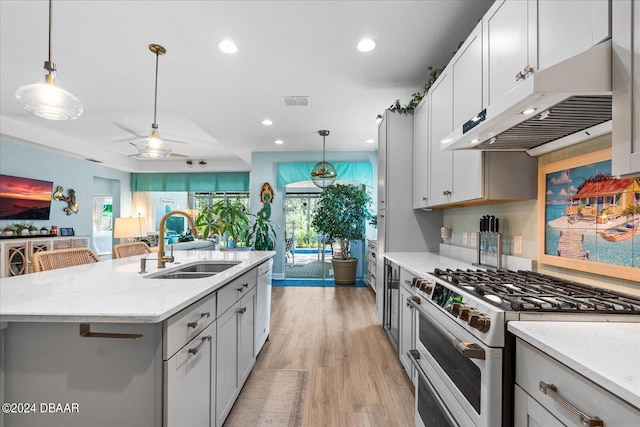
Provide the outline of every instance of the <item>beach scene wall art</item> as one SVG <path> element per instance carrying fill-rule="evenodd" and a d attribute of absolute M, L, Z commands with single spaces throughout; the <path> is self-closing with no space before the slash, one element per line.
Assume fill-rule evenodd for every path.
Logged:
<path fill-rule="evenodd" d="M 635 269 L 636 280 L 640 280 L 640 176 L 632 177 L 612 177 L 610 158 L 594 162 L 594 157 L 590 155 L 590 160 L 583 164 L 571 162 L 546 167 L 541 177 L 544 194 L 542 201 L 544 205 L 544 231 L 543 254 L 548 262 L 551 257 L 563 259 L 582 261 L 578 264 L 582 270 L 588 262 L 614 266 L 631 267 L 631 278 Z M 572 266 L 565 262 L 551 263 L 566 266 Z M 616 272 L 610 268 L 603 271 Z"/>

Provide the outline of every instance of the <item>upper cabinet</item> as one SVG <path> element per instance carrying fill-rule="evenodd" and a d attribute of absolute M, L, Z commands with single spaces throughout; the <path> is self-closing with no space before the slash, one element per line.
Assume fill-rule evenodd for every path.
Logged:
<path fill-rule="evenodd" d="M 429 119 L 429 112 L 428 97 L 425 97 L 415 109 L 414 114 L 413 153 L 413 209 L 428 208 L 428 183 L 429 157 L 428 153 L 429 143 L 429 131 L 428 127 Z"/>
<path fill-rule="evenodd" d="M 430 143 L 429 158 L 430 162 L 429 173 L 429 206 L 440 205 L 450 202 L 452 193 L 453 171 L 453 152 L 441 150 L 440 141 L 451 132 L 453 124 L 453 79 L 449 65 L 440 75 L 429 91 L 429 119 Z"/>
<path fill-rule="evenodd" d="M 612 149 L 612 171 L 614 175 L 640 174 L 640 107 L 640 52 L 640 0 L 614 0 L 612 7 L 612 21 L 613 25 L 612 50 L 613 118 Z"/>
<path fill-rule="evenodd" d="M 529 74 L 534 72 L 537 68 L 536 12 L 537 0 L 502 0 L 494 3 L 483 19 L 485 51 L 486 55 L 484 77 L 484 91 L 486 95 L 486 107 L 494 104 L 523 80 Z M 468 120 L 479 111 L 466 118 Z"/>

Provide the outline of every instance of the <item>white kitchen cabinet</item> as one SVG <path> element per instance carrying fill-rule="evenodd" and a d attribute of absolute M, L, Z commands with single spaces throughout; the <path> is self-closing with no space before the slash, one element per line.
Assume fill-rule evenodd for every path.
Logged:
<path fill-rule="evenodd" d="M 249 373 L 255 362 L 254 345 L 254 323 L 256 291 L 255 286 L 245 292 L 244 296 L 217 319 L 217 348 L 216 395 L 216 410 L 215 425 L 221 427 L 229 413 Z"/>
<path fill-rule="evenodd" d="M 429 252 L 437 252 L 439 247 L 439 231 L 442 225 L 442 212 L 428 212 L 412 209 L 413 199 L 411 188 L 413 180 L 413 114 L 403 114 L 386 110 L 379 125 L 379 140 L 378 200 L 384 200 L 383 204 L 379 203 L 377 231 L 378 253 L 381 260 L 384 253 L 394 251 Z M 384 263 L 378 262 L 376 275 L 379 287 L 383 285 Z M 377 292 L 377 304 L 379 319 L 382 319 L 382 308 L 383 292 Z"/>
<path fill-rule="evenodd" d="M 452 194 L 453 172 L 453 151 L 442 150 L 439 142 L 452 131 L 453 125 L 453 82 L 450 65 L 440 74 L 438 79 L 430 89 L 430 104 L 429 108 L 430 116 L 429 126 L 430 134 L 430 142 L 429 159 L 430 163 L 429 174 L 429 206 L 441 205 L 450 203 Z"/>
<path fill-rule="evenodd" d="M 612 174 L 617 175 L 640 174 L 640 107 L 640 42 L 640 0 L 614 0 L 612 6 L 612 69 L 613 103 L 612 158 Z"/>
<path fill-rule="evenodd" d="M 483 18 L 483 37 L 486 57 L 483 65 L 485 70 L 483 74 L 484 80 L 485 106 L 490 106 L 499 100 L 519 83 L 523 78 L 515 78 L 519 73 L 525 75 L 529 69 L 533 72 L 537 67 L 537 49 L 536 26 L 537 0 L 497 0 Z"/>
<path fill-rule="evenodd" d="M 372 290 L 377 293 L 377 270 L 378 246 L 377 241 L 372 240 L 368 240 L 367 273 L 367 281 Z"/>
<path fill-rule="evenodd" d="M 413 209 L 420 209 L 428 207 L 429 173 L 429 131 L 428 127 L 429 121 L 429 100 L 427 94 L 414 110 L 413 154 Z"/>
<path fill-rule="evenodd" d="M 516 391 L 514 411 L 514 426 L 519 427 L 526 427 L 534 425 L 547 426 L 561 425 L 577 427 L 590 424 L 581 422 L 577 415 L 578 411 L 585 413 L 588 417 L 596 417 L 603 421 L 605 427 L 625 427 L 636 425 L 640 417 L 640 410 L 604 389 L 597 384 L 521 339 L 517 337 L 516 344 Z M 545 386 L 551 385 L 555 392 Z M 566 405 L 560 402 L 566 400 Z"/>
<path fill-rule="evenodd" d="M 609 20 L 609 0 L 566 0 L 560 1 L 538 0 L 500 0 L 495 2 L 483 18 L 484 68 L 484 82 L 483 87 L 485 108 L 500 104 L 500 100 L 522 82 L 534 73 L 572 57 L 607 39 L 611 34 Z M 509 94 L 510 101 L 508 106 L 518 100 L 519 93 Z"/>
<path fill-rule="evenodd" d="M 213 404 L 216 400 L 211 397 L 211 388 L 215 383 L 216 360 L 215 362 L 216 329 L 214 321 L 169 359 L 164 362 L 165 398 L 164 397 L 165 426 L 169 427 L 192 426 L 212 426 Z"/>
<path fill-rule="evenodd" d="M 417 373 L 407 354 L 408 351 L 416 348 L 416 318 L 415 311 L 412 306 L 406 301 L 415 294 L 411 284 L 415 276 L 413 274 L 401 267 L 400 270 L 400 284 L 399 337 L 399 344 L 398 346 L 399 358 L 407 374 L 414 384 L 414 386 L 417 382 Z"/>

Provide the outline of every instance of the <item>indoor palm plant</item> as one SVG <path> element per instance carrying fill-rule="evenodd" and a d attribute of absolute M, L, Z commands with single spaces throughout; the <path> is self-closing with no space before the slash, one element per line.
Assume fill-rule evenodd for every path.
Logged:
<path fill-rule="evenodd" d="M 267 218 L 264 213 L 264 209 L 255 214 L 255 219 L 251 227 L 247 236 L 247 240 L 250 246 L 255 250 L 274 250 L 276 238 L 274 223 Z"/>
<path fill-rule="evenodd" d="M 350 241 L 355 240 L 363 240 L 366 236 L 366 221 L 370 219 L 371 215 L 368 210 L 371 199 L 364 189 L 351 185 L 342 185 L 338 184 L 324 189 L 320 197 L 316 210 L 313 214 L 311 225 L 320 233 L 324 235 L 330 240 L 338 240 L 340 247 L 340 257 L 332 259 L 335 280 L 336 284 L 354 284 L 358 259 L 350 256 Z"/>

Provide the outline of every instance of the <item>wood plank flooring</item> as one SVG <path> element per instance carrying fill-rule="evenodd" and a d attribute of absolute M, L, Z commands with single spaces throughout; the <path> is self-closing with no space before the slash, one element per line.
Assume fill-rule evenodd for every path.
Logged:
<path fill-rule="evenodd" d="M 270 337 L 257 359 L 254 369 L 306 369 L 310 372 L 305 403 L 303 427 L 321 427 L 414 426 L 414 396 L 413 386 L 403 369 L 390 343 L 386 333 L 376 318 L 375 295 L 369 287 L 354 288 L 344 287 L 327 288 L 313 287 L 273 287 Z"/>

